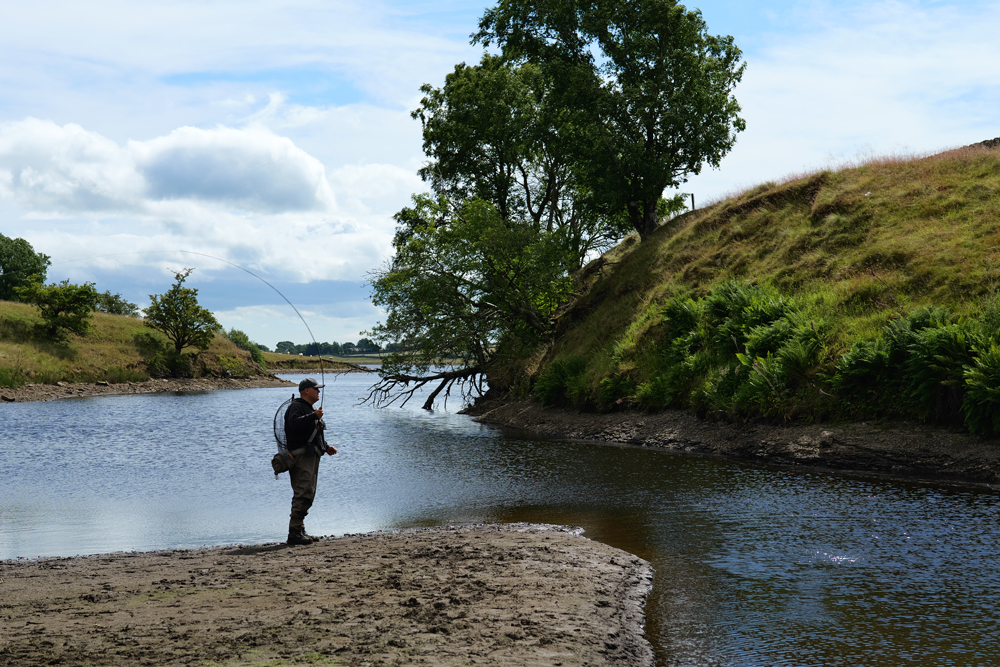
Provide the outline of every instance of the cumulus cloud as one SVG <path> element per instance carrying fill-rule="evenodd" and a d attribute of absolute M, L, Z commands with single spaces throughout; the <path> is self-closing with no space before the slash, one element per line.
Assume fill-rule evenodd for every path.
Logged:
<path fill-rule="evenodd" d="M 35 213 L 77 214 L 82 213 L 153 213 L 157 202 L 186 200 L 252 211 L 280 212 L 329 210 L 335 202 L 322 164 L 290 141 L 260 128 L 238 129 L 223 127 L 206 130 L 187 126 L 148 141 L 130 141 L 124 146 L 74 124 L 60 126 L 49 120 L 30 119 L 0 124 L 0 196 L 12 198 Z"/>
<path fill-rule="evenodd" d="M 290 140 L 258 129 L 244 130 L 221 128 L 211 130 L 186 127 L 174 131 L 170 135 L 145 142 L 129 142 L 128 149 L 134 158 L 138 171 L 145 179 L 147 196 L 153 199 L 192 199 L 223 202 L 256 210 L 265 210 L 270 212 L 327 209 L 334 203 L 322 164 L 294 145 Z"/>
<path fill-rule="evenodd" d="M 23 121 L 0 123 L 0 196 L 15 199 L 33 210 L 50 212 L 117 211 L 134 207 L 144 187 L 144 180 L 136 170 L 129 154 L 114 142 L 74 124 L 59 126 L 50 121 L 29 118 Z"/>

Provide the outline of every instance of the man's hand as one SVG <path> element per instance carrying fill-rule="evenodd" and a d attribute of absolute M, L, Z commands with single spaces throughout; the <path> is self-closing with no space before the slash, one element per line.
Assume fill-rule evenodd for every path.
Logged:
<path fill-rule="evenodd" d="M 317 419 L 322 419 L 324 413 L 323 408 L 315 409 L 315 413 L 317 417 Z"/>
<path fill-rule="evenodd" d="M 338 450 L 334 447 L 330 446 L 328 446 L 326 452 L 327 454 L 331 456 L 336 454 Z"/>

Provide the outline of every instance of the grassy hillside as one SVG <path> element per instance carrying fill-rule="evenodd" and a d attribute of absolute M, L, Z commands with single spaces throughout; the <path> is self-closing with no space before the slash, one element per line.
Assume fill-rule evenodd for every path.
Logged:
<path fill-rule="evenodd" d="M 997 288 L 1000 283 L 1000 150 L 977 146 L 919 159 L 876 159 L 837 171 L 825 171 L 782 183 L 769 183 L 669 222 L 641 245 L 633 237 L 583 270 L 578 299 L 561 313 L 556 340 L 530 373 L 534 395 L 549 404 L 568 404 L 591 410 L 686 408 L 727 418 L 754 417 L 824 419 L 906 417 L 966 426 L 977 432 L 1000 432 L 1000 377 Z"/>
<path fill-rule="evenodd" d="M 85 336 L 71 336 L 67 342 L 59 343 L 38 335 L 33 327 L 41 321 L 35 308 L 25 304 L 0 301 L 0 386 L 17 386 L 25 383 L 86 382 L 106 381 L 112 383 L 147 380 L 152 376 L 182 375 L 203 376 L 208 375 L 245 377 L 262 372 L 245 351 L 239 349 L 229 340 L 220 335 L 215 336 L 208 350 L 189 358 L 183 369 L 168 362 L 167 350 L 173 348 L 163 335 L 144 326 L 139 319 L 96 312 L 92 324 L 92 331 Z"/>

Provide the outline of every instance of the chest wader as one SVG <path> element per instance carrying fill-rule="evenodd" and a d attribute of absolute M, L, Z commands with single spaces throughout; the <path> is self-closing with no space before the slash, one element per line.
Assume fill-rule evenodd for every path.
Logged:
<path fill-rule="evenodd" d="M 309 544 L 319 539 L 305 534 L 304 521 L 313 502 L 316 491 L 320 461 L 325 450 L 322 446 L 322 436 L 317 441 L 317 436 L 324 427 L 322 420 L 318 420 L 313 432 L 307 442 L 307 447 L 287 453 L 293 458 L 293 465 L 288 469 L 293 493 L 287 544 Z M 313 448 L 313 456 L 306 456 L 307 448 Z"/>

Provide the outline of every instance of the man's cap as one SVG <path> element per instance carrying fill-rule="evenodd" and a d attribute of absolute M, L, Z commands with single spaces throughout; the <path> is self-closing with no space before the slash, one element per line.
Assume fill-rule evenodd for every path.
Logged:
<path fill-rule="evenodd" d="M 326 385 L 320 384 L 313 378 L 306 378 L 299 383 L 298 387 L 300 392 L 305 389 L 310 388 L 322 388 Z"/>

